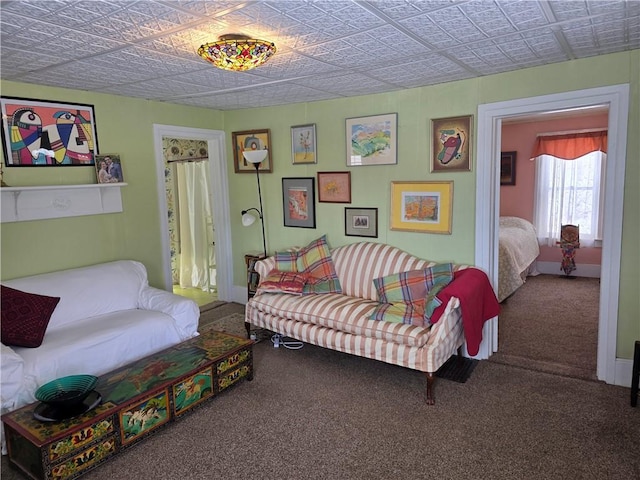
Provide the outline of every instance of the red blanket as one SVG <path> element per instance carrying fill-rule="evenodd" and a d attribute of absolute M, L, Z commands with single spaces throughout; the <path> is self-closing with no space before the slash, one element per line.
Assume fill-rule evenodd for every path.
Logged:
<path fill-rule="evenodd" d="M 438 293 L 437 297 L 443 302 L 434 312 L 430 322 L 435 323 L 439 320 L 451 297 L 457 297 L 460 301 L 463 326 L 468 352 L 472 356 L 477 354 L 482 340 L 482 331 L 484 323 L 488 320 L 498 315 L 500 311 L 500 307 L 492 287 L 487 276 L 483 271 L 476 268 L 468 268 L 454 272 L 454 279 Z"/>

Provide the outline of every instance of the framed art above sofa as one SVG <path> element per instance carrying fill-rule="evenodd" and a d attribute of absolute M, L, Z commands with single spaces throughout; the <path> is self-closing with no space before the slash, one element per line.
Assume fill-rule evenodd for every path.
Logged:
<path fill-rule="evenodd" d="M 299 177 L 297 178 L 282 178 L 284 226 L 288 227 L 315 228 L 316 224 L 315 209 L 315 200 L 314 177 Z"/>
<path fill-rule="evenodd" d="M 452 223 L 453 181 L 400 181 L 391 183 L 391 208 L 390 229 L 415 232 L 446 234 L 452 234 Z"/>

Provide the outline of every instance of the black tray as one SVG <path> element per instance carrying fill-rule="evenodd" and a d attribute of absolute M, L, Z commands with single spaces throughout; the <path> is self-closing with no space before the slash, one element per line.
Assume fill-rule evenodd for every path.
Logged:
<path fill-rule="evenodd" d="M 45 422 L 56 422 L 64 420 L 86 413 L 100 404 L 102 400 L 100 393 L 94 390 L 80 403 L 70 408 L 63 409 L 54 407 L 45 403 L 40 403 L 34 410 L 33 417 L 38 420 Z"/>

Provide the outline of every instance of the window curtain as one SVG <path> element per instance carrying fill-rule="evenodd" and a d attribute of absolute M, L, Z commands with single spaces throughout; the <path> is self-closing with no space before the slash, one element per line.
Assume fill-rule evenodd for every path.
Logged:
<path fill-rule="evenodd" d="M 208 274 L 211 258 L 210 240 L 211 236 L 207 220 L 211 218 L 209 175 L 208 161 L 177 163 L 176 168 L 179 214 L 180 248 L 179 277 L 179 283 L 182 288 L 193 287 L 208 289 Z"/>
<path fill-rule="evenodd" d="M 607 142 L 607 131 L 590 132 L 538 137 L 533 153 L 533 158 L 536 162 L 536 191 L 534 219 L 540 245 L 555 246 L 560 237 L 560 229 L 563 224 L 580 225 L 580 242 L 583 247 L 592 247 L 602 236 L 603 189 Z"/>
<path fill-rule="evenodd" d="M 595 151 L 600 151 L 607 154 L 607 143 L 608 133 L 605 129 L 600 131 L 583 132 L 554 135 L 542 135 L 538 136 L 530 159 L 534 159 L 544 154 L 567 160 L 573 160 Z"/>

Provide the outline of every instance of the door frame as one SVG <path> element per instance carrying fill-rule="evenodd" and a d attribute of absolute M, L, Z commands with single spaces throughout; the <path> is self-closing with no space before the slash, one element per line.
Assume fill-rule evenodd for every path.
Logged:
<path fill-rule="evenodd" d="M 168 291 L 172 290 L 172 281 L 170 251 L 169 230 L 167 218 L 167 203 L 165 187 L 165 165 L 162 147 L 162 138 L 166 137 L 207 141 L 209 156 L 209 170 L 211 190 L 210 199 L 215 228 L 213 233 L 216 253 L 216 277 L 217 295 L 219 300 L 230 301 L 232 293 L 232 265 L 231 261 L 233 257 L 231 235 L 228 179 L 225 160 L 226 156 L 225 131 L 153 124 L 156 165 L 158 201 L 160 218 L 160 237 L 162 252 L 162 267 L 164 287 Z"/>
<path fill-rule="evenodd" d="M 609 106 L 608 147 L 605 187 L 605 208 L 599 313 L 597 361 L 597 378 L 611 384 L 625 384 L 616 371 L 616 358 L 623 208 L 624 204 L 624 180 L 626 159 L 627 125 L 629 102 L 629 84 L 622 84 L 479 105 L 478 110 L 478 135 L 476 189 L 476 227 L 475 264 L 486 272 L 493 285 L 498 285 L 498 230 L 500 185 L 499 180 L 499 160 L 500 156 L 502 119 L 511 117 L 556 110 L 605 104 Z M 498 317 L 485 323 L 482 343 L 477 358 L 487 358 L 498 349 Z"/>

